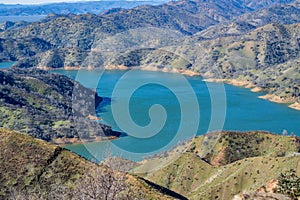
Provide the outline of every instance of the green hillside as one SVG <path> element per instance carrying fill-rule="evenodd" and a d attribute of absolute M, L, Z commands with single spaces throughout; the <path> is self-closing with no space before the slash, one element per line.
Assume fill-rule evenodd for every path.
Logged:
<path fill-rule="evenodd" d="M 156 183 L 171 189 L 186 196 L 190 199 L 222 199 L 220 200 L 232 199 L 235 195 L 256 192 L 257 190 L 266 186 L 268 182 L 277 179 L 280 173 L 290 169 L 295 169 L 298 175 L 300 174 L 300 158 L 297 152 L 299 152 L 300 142 L 299 138 L 295 137 L 281 136 L 259 131 L 257 132 L 248 132 L 244 133 L 234 132 L 229 132 L 213 133 L 198 137 L 193 139 L 184 145 L 188 150 L 175 159 L 171 157 L 176 151 L 168 152 L 168 155 L 161 158 L 154 158 L 142 162 L 142 165 L 134 169 L 135 173 L 143 175 L 148 179 Z M 158 170 L 144 174 L 144 169 L 150 166 L 157 164 L 169 158 L 169 163 Z"/>
<path fill-rule="evenodd" d="M 22 134 L 4 129 L 0 129 L 0 144 L 1 148 L 0 155 L 0 199 L 16 198 L 21 199 L 82 199 L 83 193 L 90 192 L 91 197 L 87 198 L 92 200 L 93 190 L 102 191 L 97 184 L 103 182 L 113 187 L 117 187 L 119 196 L 123 192 L 125 196 L 130 196 L 130 199 L 174 199 L 176 195 L 172 197 L 167 195 L 167 193 L 173 194 L 177 194 L 161 187 L 160 190 L 154 189 L 152 185 L 134 176 L 113 170 L 102 165 L 97 165 L 86 160 L 62 148 Z M 102 178 L 94 172 L 100 173 L 105 172 Z M 87 184 L 87 181 L 94 181 L 92 185 Z M 105 195 L 100 192 L 101 199 Z M 95 176 L 90 179 L 91 174 Z M 84 186 L 80 183 L 86 183 Z"/>
<path fill-rule="evenodd" d="M 200 73 L 205 78 L 221 79 L 230 83 L 233 79 L 244 83 L 239 85 L 241 86 L 253 88 L 258 87 L 263 91 L 271 95 L 268 99 L 281 103 L 292 103 L 300 101 L 299 96 L 299 61 L 300 56 L 299 51 L 299 23 L 289 25 L 269 24 L 251 31 L 244 35 L 223 37 L 210 40 L 204 40 L 196 41 L 193 38 L 184 45 L 177 47 L 171 47 L 165 48 L 171 52 L 180 52 L 179 55 L 190 61 L 194 60 L 190 69 Z M 278 98 L 271 96 L 275 94 Z"/>
<path fill-rule="evenodd" d="M 73 140 L 73 142 L 80 142 L 80 139 L 85 140 L 89 140 L 119 136 L 120 133 L 112 131 L 111 127 L 91 120 L 87 117 L 95 115 L 95 109 L 103 99 L 93 91 L 84 87 L 78 83 L 64 76 L 50 73 L 35 69 L 28 70 L 16 69 L 10 69 L 6 71 L 0 71 L 0 126 L 14 130 L 48 141 L 63 143 Z M 81 124 L 79 127 L 77 124 Z"/>

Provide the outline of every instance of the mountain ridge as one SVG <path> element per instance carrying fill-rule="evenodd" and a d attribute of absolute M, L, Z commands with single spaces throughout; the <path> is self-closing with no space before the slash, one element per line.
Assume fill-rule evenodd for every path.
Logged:
<path fill-rule="evenodd" d="M 4 4 L 0 4 L 0 16 L 9 16 L 13 15 L 18 16 L 38 15 L 61 14 L 71 14 L 69 13 L 77 14 L 90 13 L 97 14 L 102 12 L 108 9 L 115 8 L 130 8 L 142 5 L 149 4 L 155 5 L 163 3 L 164 1 L 124 1 L 120 0 L 112 1 L 98 1 L 94 1 L 84 2 L 85 1 L 73 2 L 52 3 L 37 5 L 33 5 L 11 4 L 10 5 Z"/>

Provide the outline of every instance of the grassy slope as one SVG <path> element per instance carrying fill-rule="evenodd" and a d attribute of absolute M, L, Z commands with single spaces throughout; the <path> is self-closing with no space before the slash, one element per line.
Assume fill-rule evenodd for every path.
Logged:
<path fill-rule="evenodd" d="M 232 132 L 223 132 L 220 133 L 197 137 L 187 144 L 190 148 L 187 152 L 182 154 L 179 158 L 174 160 L 164 167 L 158 170 L 148 174 L 144 174 L 145 177 L 154 182 L 163 186 L 167 187 L 192 199 L 232 199 L 236 194 L 253 191 L 263 186 L 269 181 L 276 178 L 280 172 L 290 169 L 296 169 L 298 174 L 300 174 L 300 156 L 292 156 L 292 152 L 298 152 L 299 146 L 299 138 L 275 135 L 269 133 L 259 132 L 238 133 Z M 158 162 L 158 158 L 146 161 L 141 166 L 135 169 L 136 173 L 148 164 L 152 165 Z"/>
<path fill-rule="evenodd" d="M 26 189 L 32 191 L 38 190 L 49 193 L 57 191 L 62 187 L 73 188 L 75 187 L 75 181 L 86 174 L 89 170 L 99 167 L 101 170 L 101 166 L 94 164 L 58 146 L 52 145 L 43 141 L 15 132 L 4 129 L 0 129 L 0 144 L 1 148 L 0 155 L 0 198 L 4 199 L 9 196 L 12 190 L 16 190 L 18 191 Z M 134 185 L 134 192 L 142 192 L 146 194 L 146 199 L 169 199 L 169 197 L 160 193 L 152 188 L 144 182 L 133 176 L 128 175 L 129 177 L 128 181 Z"/>

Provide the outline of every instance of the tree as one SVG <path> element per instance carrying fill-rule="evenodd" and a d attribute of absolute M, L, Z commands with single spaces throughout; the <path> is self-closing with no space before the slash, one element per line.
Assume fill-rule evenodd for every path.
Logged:
<path fill-rule="evenodd" d="M 120 199 L 124 200 L 143 199 L 143 194 L 139 191 L 133 192 L 133 185 L 130 184 L 128 180 L 129 178 L 128 172 L 131 167 L 130 162 L 114 157 L 112 157 L 111 150 L 107 149 L 105 153 L 106 154 L 106 158 L 103 163 L 90 170 L 86 175 L 78 181 L 75 191 L 74 195 L 80 199 L 99 200 L 113 200 Z"/>
<path fill-rule="evenodd" d="M 287 130 L 285 128 L 282 133 L 282 135 L 287 136 L 288 134 Z"/>
<path fill-rule="evenodd" d="M 130 199 L 128 198 L 124 198 L 126 193 L 128 192 L 128 188 L 126 182 L 126 174 L 121 172 L 115 172 L 109 168 L 105 167 L 101 169 L 97 167 L 89 172 L 88 172 L 86 176 L 79 180 L 77 186 L 75 190 L 75 196 L 81 199 L 105 200 L 122 199 Z"/>
<path fill-rule="evenodd" d="M 300 178 L 296 175 L 296 171 L 292 169 L 291 170 L 281 173 L 279 177 L 278 178 L 278 183 L 277 192 L 279 193 L 286 194 L 290 196 L 294 199 L 297 199 L 297 197 L 300 197 Z"/>

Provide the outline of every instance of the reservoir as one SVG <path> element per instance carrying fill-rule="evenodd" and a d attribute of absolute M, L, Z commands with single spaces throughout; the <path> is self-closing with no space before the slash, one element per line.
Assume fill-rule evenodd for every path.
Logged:
<path fill-rule="evenodd" d="M 262 130 L 280 134 L 285 130 L 290 134 L 300 135 L 300 111 L 294 110 L 283 104 L 277 104 L 257 97 L 264 93 L 254 93 L 247 89 L 220 83 L 207 83 L 198 76 L 184 76 L 180 74 L 137 70 L 123 71 L 82 70 L 78 71 L 52 70 L 52 72 L 65 75 L 80 82 L 85 86 L 92 89 L 96 89 L 98 94 L 106 99 L 97 110 L 97 115 L 103 119 L 99 122 L 109 125 L 116 131 L 126 132 L 127 136 L 121 137 L 117 140 L 65 146 L 70 150 L 89 159 L 98 161 L 103 159 L 104 153 L 108 148 L 113 155 L 137 161 L 149 156 L 171 149 L 179 143 L 196 135 L 201 135 L 209 132 L 221 130 L 232 130 L 241 131 Z M 111 106 L 115 104 L 115 110 Z M 151 133 L 152 129 L 156 134 Z"/>

